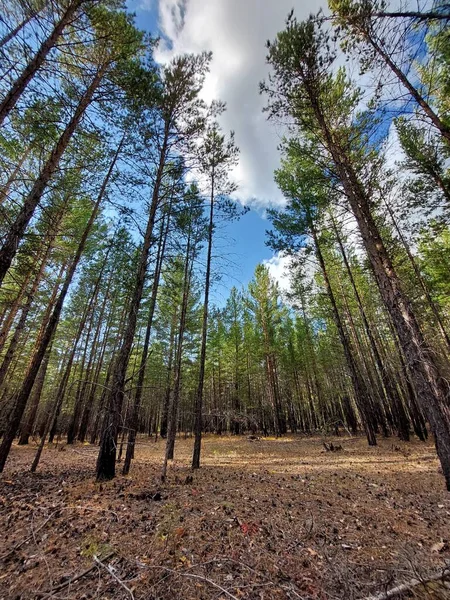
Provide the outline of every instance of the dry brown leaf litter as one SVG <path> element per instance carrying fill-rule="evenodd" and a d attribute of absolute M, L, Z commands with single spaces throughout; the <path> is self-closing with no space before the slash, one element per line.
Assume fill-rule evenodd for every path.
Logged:
<path fill-rule="evenodd" d="M 321 438 L 290 437 L 252 441 L 244 437 L 205 437 L 202 469 L 190 478 L 189 467 L 193 440 L 177 440 L 176 457 L 164 487 L 159 481 L 164 442 L 141 437 L 130 475 L 99 486 L 93 479 L 97 447 L 80 445 L 46 450 L 38 474 L 28 473 L 35 447 L 14 447 L 8 466 L 0 480 L 0 599 L 118 599 L 129 598 L 152 600 L 191 599 L 357 599 L 392 587 L 400 582 L 434 573 L 450 560 L 450 494 L 446 492 L 432 443 L 400 443 L 392 439 L 381 440 L 377 448 L 368 448 L 363 438 L 337 438 L 344 450 L 325 453 Z M 438 585 L 414 591 L 415 597 L 444 598 L 446 592 Z"/>

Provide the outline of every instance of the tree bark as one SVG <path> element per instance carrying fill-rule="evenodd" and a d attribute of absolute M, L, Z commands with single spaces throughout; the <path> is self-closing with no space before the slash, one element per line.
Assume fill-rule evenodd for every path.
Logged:
<path fill-rule="evenodd" d="M 351 208 L 357 222 L 382 299 L 390 315 L 408 366 L 418 399 L 434 433 L 437 452 L 440 459 L 448 490 L 450 490 L 450 408 L 448 384 L 440 373 L 430 348 L 424 338 L 409 300 L 403 291 L 398 277 L 380 234 L 371 211 L 371 203 L 364 190 L 348 157 L 332 136 L 313 90 L 309 89 L 308 92 L 327 147 L 331 155 Z"/>
<path fill-rule="evenodd" d="M 200 360 L 198 384 L 195 400 L 194 411 L 194 433 L 195 437 L 192 461 L 192 469 L 196 469 L 200 468 L 200 461 L 203 419 L 202 415 L 203 409 L 203 394 L 205 373 L 206 353 L 209 301 L 211 272 L 214 219 L 214 205 L 215 181 L 214 168 L 213 168 L 211 180 L 211 189 L 209 213 L 208 238 L 207 256 L 205 282 L 205 286 L 203 310 L 202 325 Z"/>
<path fill-rule="evenodd" d="M 31 80 L 42 65 L 50 52 L 55 46 L 57 42 L 64 30 L 74 18 L 76 12 L 85 0 L 72 0 L 53 29 L 48 38 L 44 40 L 36 53 L 13 84 L 11 88 L 3 100 L 0 105 L 0 127 L 20 98 L 22 94 Z"/>
<path fill-rule="evenodd" d="M 114 370 L 112 376 L 111 390 L 107 398 L 108 411 L 102 433 L 96 471 L 97 481 L 114 479 L 116 469 L 116 454 L 117 438 L 124 393 L 126 374 L 137 322 L 138 313 L 141 302 L 147 271 L 147 266 L 150 249 L 153 242 L 153 231 L 156 214 L 160 201 L 160 188 L 162 183 L 164 168 L 166 163 L 169 137 L 169 121 L 166 121 L 163 141 L 160 152 L 159 163 L 154 185 L 150 210 L 133 291 L 123 341 L 114 365 Z"/>
<path fill-rule="evenodd" d="M 347 334 L 341 319 L 334 295 L 331 285 L 323 256 L 321 250 L 315 227 L 311 218 L 309 218 L 309 223 L 315 246 L 317 256 L 324 278 L 326 288 L 332 310 L 333 318 L 337 327 L 340 340 L 342 344 L 354 391 L 356 404 L 366 433 L 369 445 L 373 446 L 377 444 L 376 437 L 370 412 L 367 405 L 369 398 L 368 391 L 361 377 L 357 367 Z"/>
<path fill-rule="evenodd" d="M 83 95 L 70 121 L 61 135 L 28 195 L 25 200 L 24 204 L 8 232 L 0 250 L 0 287 L 16 253 L 20 242 L 49 181 L 59 164 L 60 160 L 79 124 L 84 113 L 92 101 L 94 94 L 100 83 L 106 71 L 106 65 L 103 65 L 97 72 L 91 83 Z"/>
<path fill-rule="evenodd" d="M 152 292 L 146 329 L 135 395 L 129 427 L 130 427 L 128 436 L 126 454 L 122 471 L 123 475 L 127 475 L 130 469 L 131 461 L 134 456 L 136 438 L 139 421 L 139 415 L 142 397 L 145 373 L 148 357 L 152 327 L 163 261 L 164 257 L 170 222 L 170 207 L 169 212 L 166 222 L 162 221 L 161 231 L 159 240 L 152 288 Z"/>
<path fill-rule="evenodd" d="M 338 228 L 333 215 L 331 215 L 332 224 L 348 276 L 356 298 L 359 310 L 375 361 L 382 380 L 387 401 L 391 403 L 394 409 L 395 417 L 395 422 L 399 438 L 405 441 L 409 441 L 409 434 L 408 419 L 402 401 L 395 384 L 392 380 L 390 374 L 381 357 L 370 325 L 356 284 Z"/>
<path fill-rule="evenodd" d="M 168 416 L 168 431 L 165 454 L 161 478 L 162 482 L 166 480 L 168 460 L 173 459 L 177 425 L 177 418 L 181 385 L 184 335 L 186 327 L 186 323 L 193 263 L 193 259 L 191 259 L 191 226 L 190 224 L 187 244 L 184 268 L 183 287 L 183 292 L 177 343 L 176 348 L 175 369 L 173 389 L 169 399 Z"/>
<path fill-rule="evenodd" d="M 29 414 L 28 413 L 19 438 L 18 445 L 27 445 L 29 442 L 29 437 L 33 432 L 41 396 L 42 391 L 44 384 L 50 358 L 51 354 L 51 348 L 52 344 L 50 343 L 46 350 L 45 356 L 41 365 L 35 382 L 32 391 Z"/>
<path fill-rule="evenodd" d="M 110 178 L 119 154 L 122 145 L 121 141 L 104 180 L 87 224 L 83 232 L 74 257 L 68 270 L 61 290 L 40 343 L 32 359 L 31 365 L 17 396 L 0 448 L 0 472 L 3 471 L 12 443 L 16 434 L 37 375 L 47 349 L 52 340 L 58 324 L 66 296 L 78 265 L 86 245 L 87 240 L 97 216 Z M 32 466 L 32 472 L 36 469 L 52 419 L 48 418 L 42 442 Z"/>

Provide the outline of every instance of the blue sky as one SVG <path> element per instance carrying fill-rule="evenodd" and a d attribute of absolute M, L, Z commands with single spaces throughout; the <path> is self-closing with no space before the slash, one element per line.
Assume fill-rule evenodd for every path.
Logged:
<path fill-rule="evenodd" d="M 277 148 L 282 135 L 274 125 L 268 123 L 262 111 L 265 101 L 259 94 L 259 83 L 267 74 L 265 41 L 274 38 L 279 30 L 283 29 L 286 17 L 295 3 L 297 16 L 301 19 L 325 4 L 320 0 L 304 0 L 300 3 L 286 0 L 129 0 L 129 9 L 136 13 L 137 26 L 155 35 L 161 36 L 162 42 L 154 57 L 161 63 L 167 62 L 173 55 L 188 52 L 213 51 L 213 58 L 210 72 L 205 83 L 203 97 L 207 101 L 217 98 L 226 102 L 227 110 L 220 120 L 224 131 L 233 130 L 240 150 L 240 164 L 231 176 L 238 185 L 236 200 L 252 209 L 239 220 L 218 230 L 215 243 L 216 270 L 223 277 L 213 291 L 213 300 L 220 304 L 225 300 L 232 285 L 240 286 L 249 283 L 258 262 L 267 262 L 273 276 L 283 283 L 285 259 L 274 255 L 265 245 L 265 231 L 271 224 L 263 217 L 268 206 L 282 206 L 283 200 L 273 181 L 273 172 L 279 165 L 279 153 Z"/>

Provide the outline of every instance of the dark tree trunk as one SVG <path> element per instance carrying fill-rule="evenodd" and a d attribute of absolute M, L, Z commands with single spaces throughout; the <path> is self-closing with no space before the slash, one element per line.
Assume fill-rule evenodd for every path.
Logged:
<path fill-rule="evenodd" d="M 126 454 L 122 474 L 126 476 L 129 472 L 132 458 L 134 458 L 134 452 L 139 419 L 139 415 L 142 397 L 144 381 L 149 349 L 150 340 L 157 297 L 163 260 L 165 255 L 165 251 L 171 216 L 169 207 L 169 212 L 165 223 L 164 218 L 162 221 L 155 267 L 148 317 L 137 383 L 133 406 L 131 409 L 132 413 L 130 419 Z"/>
<path fill-rule="evenodd" d="M 18 445 L 28 445 L 30 435 L 32 434 L 40 401 L 42 391 L 51 354 L 51 342 L 47 349 L 42 363 L 39 370 L 32 392 L 29 412 L 27 416 L 19 438 Z"/>
<path fill-rule="evenodd" d="M 401 83 L 437 129 L 448 144 L 450 143 L 450 127 L 437 115 L 423 96 L 403 72 L 399 66 L 393 61 L 389 55 L 365 27 L 362 28 L 358 28 L 359 32 L 363 35 L 367 42 L 393 72 Z"/>
<path fill-rule="evenodd" d="M 207 333 L 211 271 L 214 218 L 214 200 L 215 186 L 214 171 L 213 169 L 211 181 L 211 191 L 209 213 L 208 238 L 205 284 L 202 325 L 200 360 L 198 384 L 194 408 L 194 433 L 195 437 L 192 461 L 192 469 L 196 469 L 200 468 L 200 461 L 203 419 L 203 396 L 205 372 Z"/>
<path fill-rule="evenodd" d="M 390 315 L 408 366 L 418 399 L 434 433 L 437 452 L 440 459 L 448 490 L 450 490 L 450 408 L 448 384 L 440 373 L 432 352 L 425 340 L 409 300 L 403 291 L 398 277 L 371 212 L 371 203 L 365 192 L 347 155 L 333 138 L 313 92 L 310 92 L 317 118 L 322 130 L 323 136 L 336 168 L 357 223 L 369 258 L 382 299 Z"/>
<path fill-rule="evenodd" d="M 377 367 L 383 383 L 386 399 L 392 406 L 395 417 L 395 423 L 399 438 L 405 441 L 409 441 L 409 427 L 408 418 L 401 398 L 395 384 L 392 380 L 388 367 L 383 362 L 370 325 L 356 284 L 338 228 L 333 216 L 331 215 L 334 230 L 341 253 L 355 296 L 364 326 Z"/>
<path fill-rule="evenodd" d="M 114 364 L 114 370 L 112 376 L 111 390 L 107 398 L 107 412 L 104 423 L 97 462 L 96 475 L 97 481 L 108 480 L 115 478 L 117 437 L 120 421 L 120 415 L 123 403 L 126 374 L 137 322 L 137 318 L 143 292 L 147 271 L 147 266 L 150 249 L 153 242 L 153 232 L 156 214 L 160 201 L 160 191 L 167 154 L 169 135 L 169 123 L 166 121 L 164 135 L 152 197 L 151 205 L 137 272 L 122 344 Z"/>
<path fill-rule="evenodd" d="M 423 291 L 429 306 L 436 320 L 439 330 L 446 345 L 447 353 L 450 349 L 450 339 L 445 327 L 438 307 L 436 303 L 433 299 L 426 283 L 419 269 L 415 259 L 411 252 L 410 248 L 397 223 L 397 221 L 388 203 L 385 200 L 385 205 L 388 211 L 394 226 L 411 264 L 417 279 Z"/>
<path fill-rule="evenodd" d="M 28 195 L 20 211 L 8 232 L 0 249 L 0 286 L 16 254 L 20 242 L 29 223 L 39 203 L 48 183 L 58 166 L 61 159 L 86 110 L 92 101 L 94 94 L 100 83 L 106 70 L 106 66 L 102 66 L 98 71 L 80 101 L 70 121 L 61 135 Z"/>
<path fill-rule="evenodd" d="M 36 53 L 16 80 L 0 105 L 0 127 L 4 121 L 16 104 L 29 83 L 45 61 L 49 53 L 55 46 L 58 40 L 66 27 L 70 24 L 74 17 L 77 10 L 85 0 L 72 0 L 69 4 L 56 24 L 48 38 L 44 40 Z"/>
<path fill-rule="evenodd" d="M 337 327 L 340 340 L 343 347 L 344 353 L 351 378 L 355 396 L 355 399 L 367 437 L 369 445 L 376 445 L 376 437 L 370 409 L 368 405 L 369 397 L 368 391 L 361 377 L 357 367 L 348 337 L 341 319 L 334 295 L 331 285 L 315 228 L 311 218 L 309 220 L 310 227 L 314 241 L 317 257 L 320 264 L 332 310 L 333 318 Z"/>
<path fill-rule="evenodd" d="M 91 303 L 89 303 L 84 312 L 80 321 L 72 348 L 65 366 L 63 374 L 56 393 L 54 401 L 56 405 L 49 431 L 49 443 L 52 443 L 55 435 L 59 416 L 64 400 L 66 390 L 75 357 L 78 347 L 86 322 L 86 321 L 91 309 Z"/>
<path fill-rule="evenodd" d="M 87 224 L 81 237 L 76 253 L 68 270 L 61 290 L 40 343 L 34 355 L 29 369 L 21 388 L 18 393 L 0 448 L 0 472 L 2 472 L 5 464 L 13 441 L 16 434 L 38 372 L 48 347 L 52 340 L 59 321 L 65 299 L 77 267 L 86 246 L 86 242 L 96 218 L 121 147 L 120 144 L 104 180 L 99 194 Z M 36 469 L 45 440 L 52 418 L 48 418 L 46 428 L 42 442 L 32 466 L 32 472 Z"/>
<path fill-rule="evenodd" d="M 190 225 L 187 243 L 184 268 L 183 287 L 183 292 L 178 334 L 176 347 L 175 368 L 173 390 L 169 398 L 168 415 L 168 430 L 164 462 L 161 477 L 162 482 L 166 480 L 168 460 L 173 460 L 176 434 L 177 428 L 177 419 L 181 386 L 183 349 L 184 337 L 186 326 L 190 288 L 193 265 L 193 257 L 191 257 L 191 225 Z"/>
<path fill-rule="evenodd" d="M 38 288 L 42 278 L 50 251 L 50 245 L 45 256 L 41 263 L 38 273 L 36 275 L 30 291 L 27 294 L 27 301 L 22 310 L 20 318 L 17 324 L 0 367 L 0 386 L 2 386 L 10 366 L 15 356 L 17 347 L 26 324 L 28 314 L 31 308 Z M 49 301 L 47 310 L 42 323 L 41 330 L 36 342 L 38 344 L 42 333 L 46 325 L 58 291 L 62 275 L 67 265 L 62 265 L 61 269 L 54 287 L 52 295 Z"/>
<path fill-rule="evenodd" d="M 74 410 L 69 425 L 67 435 L 67 444 L 73 444 L 77 438 L 81 419 L 83 415 L 85 404 L 85 394 L 90 371 L 95 352 L 94 350 L 100 330 L 101 322 L 99 318 L 94 336 L 93 344 L 90 349 L 90 354 L 87 368 L 85 373 L 85 366 L 92 329 L 94 325 L 94 321 L 95 313 L 94 308 L 96 304 L 101 283 L 111 247 L 110 245 L 106 253 L 98 276 L 95 282 L 89 304 L 89 312 L 90 316 L 86 336 L 80 373 L 80 380 L 76 396 Z"/>

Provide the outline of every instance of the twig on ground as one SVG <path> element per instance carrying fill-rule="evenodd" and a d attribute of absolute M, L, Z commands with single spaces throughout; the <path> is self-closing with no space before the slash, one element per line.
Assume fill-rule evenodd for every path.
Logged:
<path fill-rule="evenodd" d="M 78 581 L 84 577 L 88 575 L 98 567 L 96 563 L 77 575 L 68 579 L 62 583 L 53 588 L 48 592 L 41 592 L 36 594 L 43 598 L 49 598 L 58 592 Z M 114 551 L 105 556 L 102 560 L 104 561 L 108 560 L 114 556 Z"/>
<path fill-rule="evenodd" d="M 416 587 L 422 585 L 426 585 L 440 580 L 443 582 L 449 578 L 450 573 L 445 571 L 425 579 L 412 579 L 408 582 L 404 583 L 384 592 L 381 592 L 375 595 L 371 595 L 360 600 L 390 600 L 397 597 L 402 594 L 410 591 Z"/>
<path fill-rule="evenodd" d="M 182 572 L 160 565 L 146 565 L 147 568 L 157 569 L 161 569 L 165 571 L 173 574 L 177 576 L 182 576 L 190 578 L 198 579 L 210 584 L 218 589 L 227 596 L 233 600 L 238 600 L 238 598 L 226 589 L 221 586 L 212 580 L 204 576 L 195 574 Z"/>
<path fill-rule="evenodd" d="M 0 561 L 5 560 L 17 550 L 29 541 L 33 539 L 36 534 L 58 513 L 62 511 L 69 510 L 84 510 L 94 512 L 104 512 L 113 514 L 117 522 L 120 520 L 117 513 L 109 509 L 99 509 L 91 507 L 83 506 L 61 506 L 61 507 L 52 512 L 44 522 L 35 529 L 32 529 L 32 533 L 26 537 L 21 541 L 15 544 L 12 549 L 8 551 L 4 554 L 0 556 Z"/>
<path fill-rule="evenodd" d="M 103 562 L 95 555 L 94 554 L 93 559 L 98 565 L 99 565 L 105 569 L 125 590 L 129 593 L 132 600 L 135 600 L 134 595 L 131 589 L 116 575 L 111 567 L 112 566 L 107 565 Z"/>

